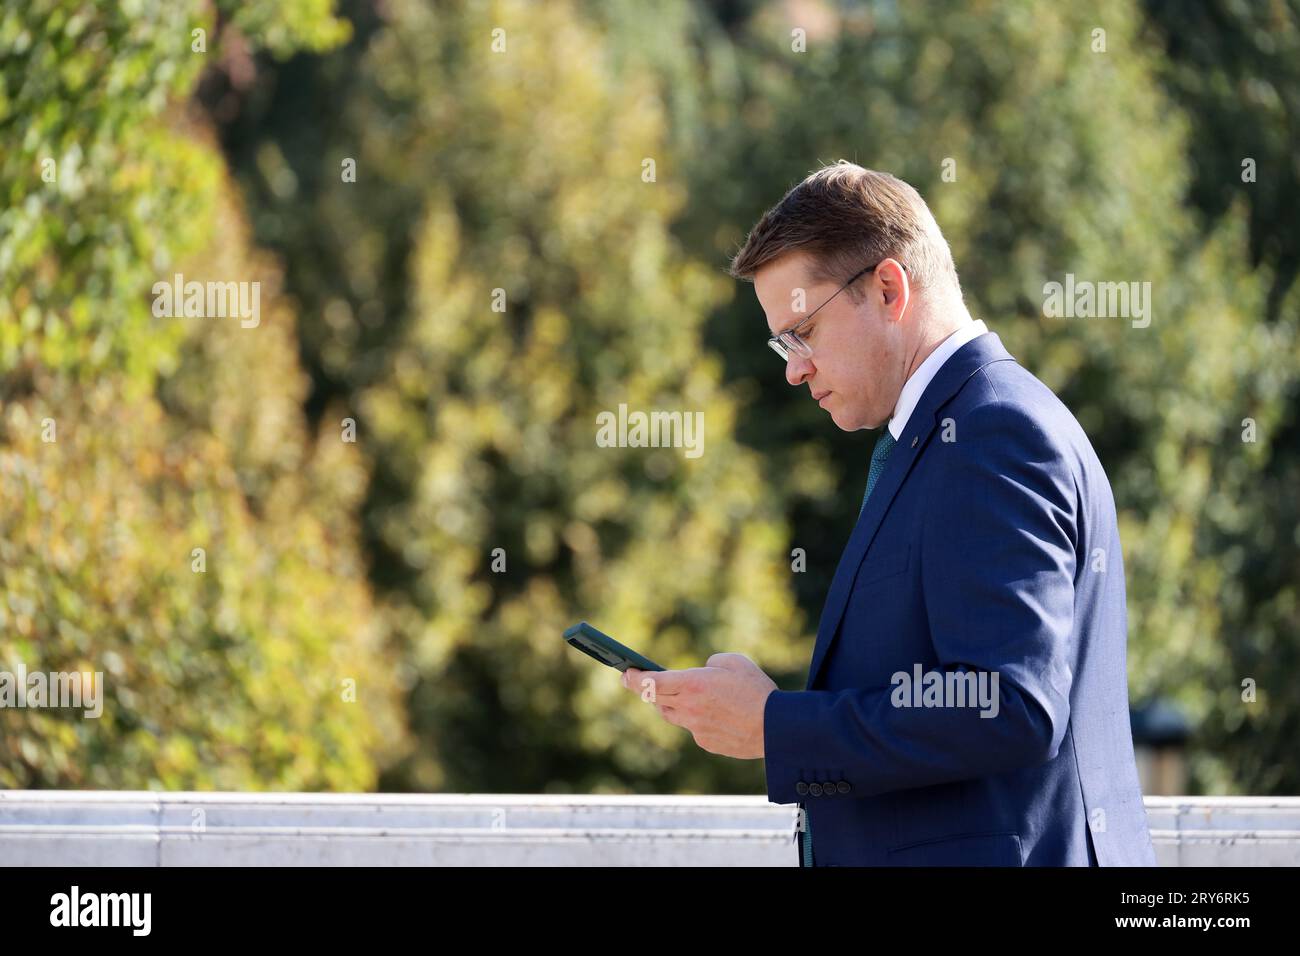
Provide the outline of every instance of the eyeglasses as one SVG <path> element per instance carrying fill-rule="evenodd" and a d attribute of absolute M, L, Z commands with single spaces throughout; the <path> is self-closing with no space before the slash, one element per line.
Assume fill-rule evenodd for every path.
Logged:
<path fill-rule="evenodd" d="M 767 343 L 784 361 L 788 361 L 791 353 L 807 358 L 813 354 L 811 346 L 798 335 L 798 330 L 814 317 L 821 309 L 862 276 L 874 270 L 880 263 L 878 262 L 860 271 L 843 284 L 835 293 L 794 326 L 768 339 Z"/>

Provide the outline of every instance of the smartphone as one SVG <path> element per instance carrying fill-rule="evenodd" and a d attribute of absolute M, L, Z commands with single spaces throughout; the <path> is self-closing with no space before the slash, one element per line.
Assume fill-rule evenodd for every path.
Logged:
<path fill-rule="evenodd" d="M 563 631 L 563 635 L 567 642 L 584 653 L 622 672 L 629 667 L 650 671 L 664 671 L 664 668 L 621 644 L 583 620 Z"/>

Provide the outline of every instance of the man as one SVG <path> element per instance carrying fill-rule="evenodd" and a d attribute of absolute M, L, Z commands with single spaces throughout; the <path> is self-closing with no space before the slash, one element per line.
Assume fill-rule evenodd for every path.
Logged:
<path fill-rule="evenodd" d="M 783 691 L 741 654 L 714 654 L 703 668 L 656 673 L 626 672 L 623 684 L 653 701 L 664 719 L 688 729 L 704 750 L 740 758 L 765 757 L 769 800 L 800 805 L 799 849 L 801 865 L 1155 865 L 1136 769 L 1128 714 L 1125 585 L 1114 503 L 1106 475 L 1079 423 L 1051 391 L 1015 361 L 996 336 L 967 313 L 949 248 L 925 202 L 912 187 L 889 175 L 840 161 L 807 177 L 761 218 L 732 263 L 732 276 L 753 281 L 789 384 L 801 387 L 846 431 L 884 427 L 860 473 L 866 485 L 863 504 L 825 601 L 805 691 Z"/>

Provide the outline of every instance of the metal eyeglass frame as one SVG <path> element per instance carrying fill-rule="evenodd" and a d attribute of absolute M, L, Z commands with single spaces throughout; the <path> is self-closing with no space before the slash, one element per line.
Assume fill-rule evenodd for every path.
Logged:
<path fill-rule="evenodd" d="M 769 338 L 766 343 L 787 363 L 791 352 L 805 358 L 811 357 L 813 353 L 810 345 L 797 335 L 797 331 L 815 316 L 818 312 L 843 291 L 864 275 L 873 271 L 884 259 L 861 270 L 847 281 L 833 294 L 812 312 L 793 326 Z"/>

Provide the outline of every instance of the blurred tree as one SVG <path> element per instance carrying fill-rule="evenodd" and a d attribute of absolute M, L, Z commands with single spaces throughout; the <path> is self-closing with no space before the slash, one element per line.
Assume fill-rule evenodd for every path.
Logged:
<path fill-rule="evenodd" d="M 1188 159 L 1192 176 L 1189 195 L 1196 208 L 1212 222 L 1227 213 L 1235 203 L 1245 199 L 1249 210 L 1251 257 L 1274 268 L 1275 281 L 1270 290 L 1269 317 L 1274 319 L 1300 268 L 1300 154 L 1294 147 L 1300 136 L 1300 0 L 1271 0 L 1259 3 L 1212 0 L 1190 5 L 1163 0 L 1144 0 L 1144 8 L 1168 55 L 1157 61 L 1160 77 L 1172 97 L 1185 109 L 1196 134 Z"/>
<path fill-rule="evenodd" d="M 466 790 L 749 790 L 762 788 L 762 764 L 713 759 L 620 687 L 616 675 L 568 649 L 559 632 L 584 617 L 669 667 L 699 665 L 715 650 L 740 651 L 779 671 L 797 666 L 787 535 L 761 482 L 757 457 L 731 440 L 736 402 L 718 385 L 719 363 L 701 350 L 699 326 L 730 286 L 715 265 L 690 262 L 667 234 L 686 197 L 682 169 L 665 134 L 664 90 L 643 70 L 622 68 L 574 4 L 424 4 L 398 1 L 365 45 L 280 74 L 311 86 L 281 89 L 270 103 L 253 96 L 225 139 L 253 194 L 259 236 L 282 252 L 304 301 L 302 338 L 323 392 L 338 388 L 358 412 L 374 479 L 365 509 L 378 586 L 421 676 L 410 697 L 410 719 L 425 748 L 385 779 L 390 786 Z M 704 414 L 704 451 L 597 447 L 597 414 L 620 407 Z M 356 183 L 342 175 L 348 158 L 356 160 Z"/>
<path fill-rule="evenodd" d="M 1269 284 L 1267 307 L 1256 317 L 1292 332 L 1300 325 L 1300 298 L 1292 291 L 1300 265 L 1300 41 L 1300 4 L 1294 0 L 1249 4 L 1218 0 L 1192 5 L 1146 0 L 1145 7 L 1168 55 L 1160 61 L 1160 76 L 1171 97 L 1184 108 L 1193 126 L 1190 197 L 1206 233 L 1241 203 L 1249 211 L 1250 260 L 1259 266 L 1259 281 Z M 1211 749 L 1222 755 L 1237 786 L 1252 793 L 1294 793 L 1300 786 L 1300 771 L 1295 762 L 1295 741 L 1300 735 L 1300 707 L 1291 676 L 1300 666 L 1300 475 L 1300 384 L 1293 373 L 1284 379 L 1285 410 L 1273 423 L 1257 430 L 1261 467 L 1249 476 L 1244 492 L 1213 540 L 1213 549 L 1229 558 L 1235 571 L 1223 590 L 1223 637 L 1237 683 L 1213 695 L 1214 708 L 1204 721 L 1203 735 Z M 1253 703 L 1241 699 L 1248 689 L 1255 691 Z"/>
<path fill-rule="evenodd" d="M 402 749 L 398 671 L 386 658 L 385 631 L 369 600 L 354 514 L 365 480 L 354 446 L 342 443 L 337 425 L 312 436 L 300 412 L 305 390 L 289 313 L 275 267 L 252 253 L 216 147 L 178 105 L 194 86 L 200 68 L 226 51 L 264 43 L 280 53 L 337 41 L 347 32 L 325 1 L 245 4 L 219 27 L 207 3 L 82 3 L 41 1 L 0 6 L 0 10 L 0 351 L 0 670 L 102 672 L 103 716 L 66 709 L 0 709 L 0 787 L 220 789 L 366 789 L 375 785 L 379 764 Z M 235 318 L 155 318 L 150 289 L 176 272 L 189 278 L 261 282 L 261 322 L 245 330 Z M 195 49 L 196 30 L 205 31 L 205 53 Z"/>

